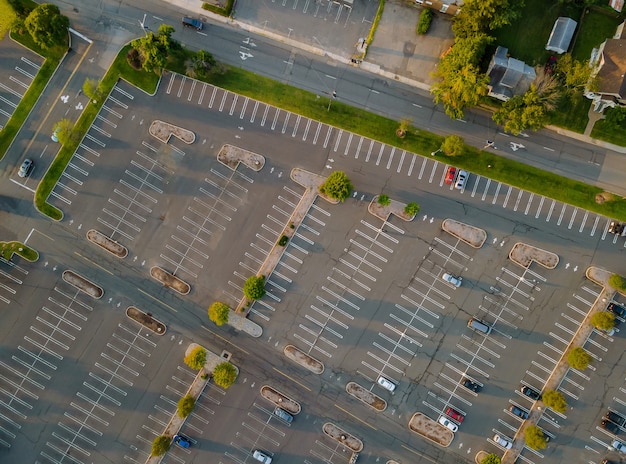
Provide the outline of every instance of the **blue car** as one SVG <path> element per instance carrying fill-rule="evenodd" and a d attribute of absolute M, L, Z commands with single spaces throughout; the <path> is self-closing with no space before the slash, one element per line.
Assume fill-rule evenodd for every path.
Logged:
<path fill-rule="evenodd" d="M 183 448 L 189 448 L 191 445 L 190 439 L 185 436 L 181 434 L 178 434 L 174 436 L 173 441 L 179 446 Z"/>

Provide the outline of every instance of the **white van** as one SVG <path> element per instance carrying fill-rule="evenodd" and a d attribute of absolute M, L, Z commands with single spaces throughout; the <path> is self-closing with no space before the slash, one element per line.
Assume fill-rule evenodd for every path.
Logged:
<path fill-rule="evenodd" d="M 480 332 L 486 335 L 490 334 L 492 327 L 486 324 L 480 320 L 473 317 L 471 317 L 468 322 L 467 326 L 472 329 L 476 331 Z"/>

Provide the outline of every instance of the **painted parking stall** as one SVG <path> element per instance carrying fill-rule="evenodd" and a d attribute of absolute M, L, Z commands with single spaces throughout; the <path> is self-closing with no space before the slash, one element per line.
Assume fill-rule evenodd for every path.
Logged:
<path fill-rule="evenodd" d="M 23 283 L 29 271 L 23 267 L 5 259 L 0 256 L 0 303 L 8 305 L 15 299 L 18 290 Z"/>

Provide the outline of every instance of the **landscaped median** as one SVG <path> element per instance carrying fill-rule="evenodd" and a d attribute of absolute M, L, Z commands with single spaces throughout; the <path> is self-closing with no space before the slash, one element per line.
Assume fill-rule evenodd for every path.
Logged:
<path fill-rule="evenodd" d="M 448 447 L 454 438 L 454 433 L 450 430 L 424 414 L 420 412 L 416 412 L 410 419 L 408 426 L 411 431 L 416 433 L 436 444 L 443 447 Z"/>
<path fill-rule="evenodd" d="M 2 258 L 8 261 L 11 261 L 13 255 L 16 254 L 20 256 L 28 261 L 33 262 L 37 261 L 39 259 L 39 255 L 37 251 L 20 242 L 16 241 L 12 241 L 10 242 L 0 242 L 0 254 Z"/>

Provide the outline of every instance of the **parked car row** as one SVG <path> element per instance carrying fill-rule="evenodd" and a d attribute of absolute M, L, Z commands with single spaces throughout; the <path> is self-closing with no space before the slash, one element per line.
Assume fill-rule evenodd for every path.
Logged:
<path fill-rule="evenodd" d="M 444 182 L 449 185 L 454 184 L 454 188 L 460 190 L 464 188 L 469 175 L 467 171 L 453 167 L 454 166 L 449 166 L 447 170 L 445 175 Z"/>

